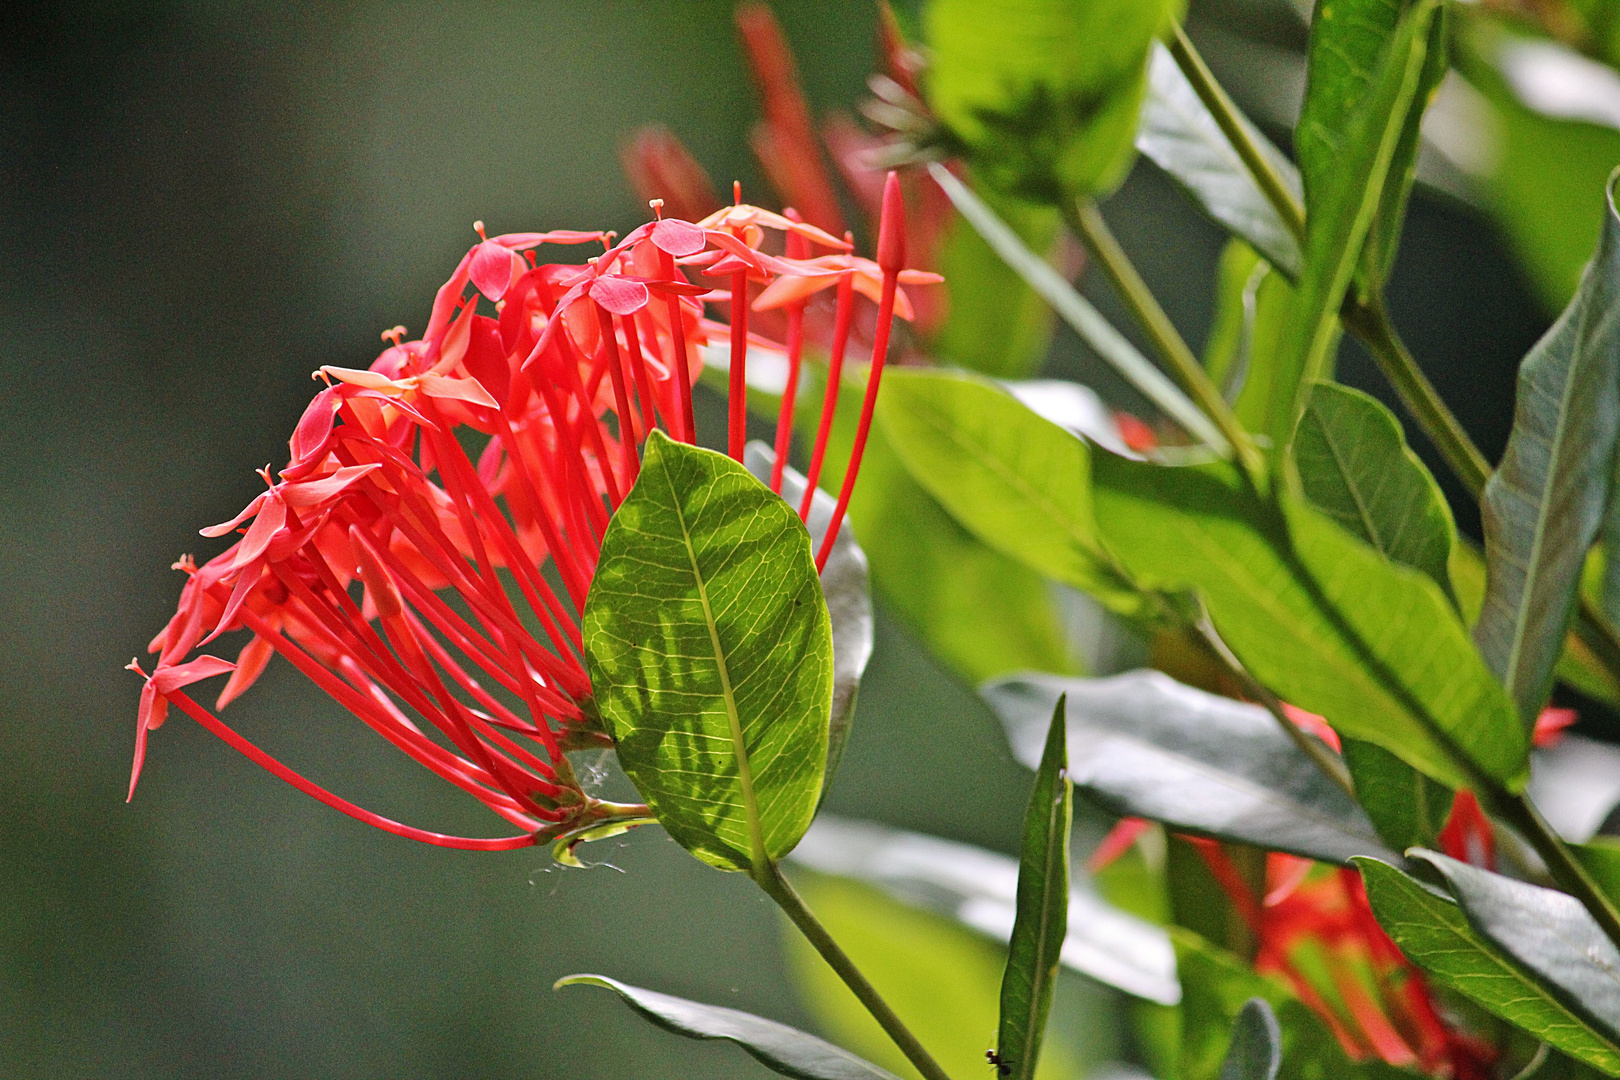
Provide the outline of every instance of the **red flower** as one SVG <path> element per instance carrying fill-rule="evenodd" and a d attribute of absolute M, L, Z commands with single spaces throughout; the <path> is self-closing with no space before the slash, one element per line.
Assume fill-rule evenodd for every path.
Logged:
<path fill-rule="evenodd" d="M 737 308 L 730 328 L 703 318 L 703 302 L 728 298 L 688 279 L 681 264 L 731 276 L 734 289 L 808 277 L 847 282 L 863 268 L 760 252 L 762 225 L 841 251 L 848 245 L 802 223 L 739 202 L 706 221 L 653 220 L 585 264 L 537 264 L 531 250 L 543 244 L 611 243 L 610 233 L 555 232 L 481 236 L 437 294 L 424 336 L 405 342 L 403 327 L 384 334 L 390 344 L 365 371 L 324 365 L 315 375 L 325 382 L 290 437 L 290 461 L 236 517 L 203 535 L 242 534 L 232 546 L 200 567 L 187 556 L 175 565 L 189 574 L 176 613 L 149 646 L 160 655 L 141 695 L 130 794 L 144 763 L 148 733 L 161 725 L 171 704 L 286 781 L 360 821 L 428 843 L 483 851 L 523 846 L 647 811 L 595 799 L 580 789 L 565 755 L 569 749 L 612 745 L 593 708 L 578 624 L 610 515 L 636 481 L 640 444 L 655 426 L 688 443 L 695 438 L 691 395 L 703 345 L 722 332 L 732 339 L 732 455 L 741 458 L 747 309 Z M 278 653 L 365 724 L 437 776 L 465 790 L 519 830 L 495 840 L 447 836 L 386 819 L 336 796 L 265 753 L 187 695 L 190 683 L 231 671 L 216 711 L 244 692 Z M 869 428 L 904 262 L 902 209 L 893 177 L 878 259 L 881 311 L 860 433 Z M 249 631 L 235 664 L 194 651 L 226 632 Z M 822 554 L 830 547 L 859 466 L 859 439 Z M 840 318 L 847 320 L 851 289 L 844 287 Z"/>

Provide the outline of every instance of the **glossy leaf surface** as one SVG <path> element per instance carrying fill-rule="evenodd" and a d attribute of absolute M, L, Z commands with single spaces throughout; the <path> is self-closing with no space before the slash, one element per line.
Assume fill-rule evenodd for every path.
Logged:
<path fill-rule="evenodd" d="M 1611 1037 L 1595 1029 L 1532 974 L 1513 962 L 1473 926 L 1458 904 L 1390 866 L 1374 860 L 1358 861 L 1369 899 L 1380 924 L 1412 961 L 1426 970 L 1431 977 L 1547 1043 L 1611 1075 L 1620 1075 L 1620 1049 Z"/>
<path fill-rule="evenodd" d="M 1166 48 L 1156 43 L 1150 58 L 1148 91 L 1136 137 L 1136 148 L 1168 174 L 1213 219 L 1257 250 L 1290 279 L 1298 278 L 1303 262 L 1298 242 L 1261 190 L 1209 111 Z M 1298 170 L 1267 138 L 1245 120 L 1249 136 L 1297 200 L 1303 197 Z"/>
<path fill-rule="evenodd" d="M 705 1004 L 633 986 L 599 975 L 572 975 L 557 981 L 556 988 L 579 985 L 601 987 L 617 993 L 632 1009 L 661 1028 L 692 1039 L 732 1041 L 776 1073 L 802 1080 L 898 1080 L 894 1075 L 826 1041 L 786 1025 L 735 1009 Z"/>
<path fill-rule="evenodd" d="M 1611 188 L 1600 246 L 1568 308 L 1521 364 L 1513 429 L 1500 466 L 1486 486 L 1482 502 L 1488 572 L 1486 599 L 1474 634 L 1482 653 L 1509 689 L 1526 724 L 1532 723 L 1547 695 L 1577 595 L 1584 560 L 1602 522 L 1613 473 L 1617 435 L 1620 431 L 1620 218 L 1615 211 Z"/>
<path fill-rule="evenodd" d="M 1143 670 L 1102 679 L 1076 679 L 1030 673 L 988 683 L 981 691 L 1003 720 L 1015 756 L 1032 767 L 1040 758 L 1045 723 L 1059 694 L 1068 695 L 1069 774 L 1080 790 L 1115 813 L 1161 821 L 1176 829 L 1342 864 L 1358 853 L 1393 858 L 1360 808 L 1287 737 L 1264 709 L 1185 686 L 1156 671 Z"/>
<path fill-rule="evenodd" d="M 765 854 L 774 859 L 790 850 L 809 825 L 822 788 L 833 692 L 833 636 L 806 532 L 794 511 L 739 464 L 713 451 L 674 442 L 656 431 L 648 440 L 640 477 L 609 523 L 583 619 L 587 659 L 598 708 L 611 727 L 621 764 L 671 836 L 700 859 L 725 870 L 749 869 L 753 847 L 751 817 L 756 815 Z"/>
<path fill-rule="evenodd" d="M 1246 1001 L 1233 1025 L 1232 1042 L 1219 1072 L 1219 1080 L 1275 1080 L 1281 1064 L 1281 1032 L 1275 1014 L 1266 999 L 1257 997 Z"/>
<path fill-rule="evenodd" d="M 1017 1080 L 1031 1080 L 1035 1075 L 1055 989 L 1068 918 L 1070 829 L 1072 821 L 1072 786 L 1066 772 L 1066 723 L 1062 698 L 1052 712 L 1025 817 L 1016 898 L 1016 916 L 1009 943 L 1008 959 L 1001 986 L 997 1050 L 1003 1064 Z"/>
<path fill-rule="evenodd" d="M 1442 733 L 1488 774 L 1517 789 L 1527 780 L 1527 739 L 1504 692 L 1476 654 L 1454 610 L 1433 580 L 1389 561 L 1298 500 L 1281 493 L 1275 506 L 1251 494 L 1227 465 L 1167 468 L 1094 453 L 1095 511 L 1112 550 L 1144 587 L 1197 589 L 1223 638 L 1260 681 L 1300 708 L 1322 715 L 1343 734 L 1377 743 L 1437 780 L 1458 787 L 1467 780 L 1437 736 Z"/>

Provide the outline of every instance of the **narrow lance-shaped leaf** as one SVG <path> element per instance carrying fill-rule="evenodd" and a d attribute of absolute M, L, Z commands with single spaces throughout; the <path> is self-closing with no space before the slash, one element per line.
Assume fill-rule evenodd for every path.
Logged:
<path fill-rule="evenodd" d="M 1361 808 L 1287 737 L 1264 709 L 1185 686 L 1156 671 L 1137 671 L 1101 679 L 1080 679 L 1028 673 L 988 683 L 980 691 L 1002 719 L 1015 757 L 1033 768 L 1040 754 L 1046 719 L 1058 695 L 1067 695 L 1069 775 L 1083 793 L 1117 814 L 1161 821 L 1175 829 L 1341 864 L 1358 854 L 1397 859 L 1381 842 Z"/>
<path fill-rule="evenodd" d="M 1047 576 L 1086 591 L 1118 611 L 1134 614 L 1144 602 L 1099 544 L 1090 498 L 1088 447 L 1084 441 L 1043 417 L 991 382 L 965 374 L 900 370 L 890 373 L 878 406 L 885 433 L 913 477 L 964 526 L 985 543 Z"/>
<path fill-rule="evenodd" d="M 1452 989 L 1541 1040 L 1611 1076 L 1620 1075 L 1620 1048 L 1611 1037 L 1595 1029 L 1546 988 L 1538 979 L 1509 960 L 1475 928 L 1454 901 L 1380 861 L 1358 860 L 1369 901 L 1380 924 L 1406 955 L 1442 985 Z"/>
<path fill-rule="evenodd" d="M 854 528 L 847 521 L 840 531 L 819 577 L 830 618 L 834 673 L 824 794 L 837 768 L 853 722 L 860 682 L 873 649 L 873 613 L 868 587 L 868 559 L 857 542 Z M 812 497 L 808 522 L 813 551 L 819 550 L 835 509 L 836 499 L 819 488 Z M 774 451 L 762 442 L 749 442 L 745 449 L 744 464 L 756 478 L 767 483 L 774 464 Z M 791 508 L 802 503 L 807 478 L 790 467 L 784 467 L 781 479 L 781 495 Z"/>
<path fill-rule="evenodd" d="M 1221 1066 L 1219 1080 L 1276 1080 L 1281 1062 L 1281 1033 L 1276 1016 L 1267 1001 L 1257 997 L 1246 1001 L 1233 1025 L 1231 1045 Z"/>
<path fill-rule="evenodd" d="M 1440 782 L 1462 787 L 1469 779 L 1457 756 L 1466 754 L 1482 772 L 1518 791 L 1527 778 L 1528 740 L 1505 693 L 1473 649 L 1454 609 L 1431 579 L 1394 564 L 1284 491 L 1264 502 L 1245 487 L 1229 465 L 1167 467 L 1131 462 L 1096 451 L 1092 458 L 1096 515 L 1112 550 L 1143 587 L 1169 590 L 1196 587 L 1222 637 L 1257 678 L 1290 703 L 1324 716 L 1342 734 L 1375 742 Z"/>
<path fill-rule="evenodd" d="M 774 1072 L 801 1080 L 899 1080 L 892 1074 L 831 1043 L 791 1027 L 735 1009 L 701 1003 L 629 985 L 601 975 L 578 974 L 559 979 L 553 989 L 576 985 L 597 986 L 614 991 L 635 1011 L 659 1027 L 685 1037 L 702 1040 L 721 1040 L 735 1043 Z"/>
<path fill-rule="evenodd" d="M 1001 991 L 997 1052 L 1002 1065 L 1018 1080 L 1033 1080 L 1045 1032 L 1066 934 L 1068 912 L 1070 831 L 1072 819 L 1072 786 L 1066 774 L 1066 724 L 1064 700 L 1060 697 L 1050 717 L 1048 733 L 1025 816 L 1017 891 L 1017 909 Z"/>
<path fill-rule="evenodd" d="M 1514 426 L 1500 466 L 1487 484 L 1482 501 L 1488 571 L 1486 598 L 1474 636 L 1488 663 L 1508 687 L 1526 724 L 1532 723 L 1546 698 L 1576 599 L 1583 562 L 1602 522 L 1613 479 L 1617 434 L 1620 430 L 1620 218 L 1615 209 L 1611 176 L 1604 225 L 1597 251 L 1571 304 L 1521 364 Z"/>
<path fill-rule="evenodd" d="M 1298 242 L 1254 180 L 1242 160 L 1167 49 L 1156 42 L 1149 62 L 1149 84 L 1136 137 L 1137 149 L 1167 173 L 1211 217 L 1258 251 L 1291 280 L 1298 278 L 1303 262 Z M 1297 199 L 1303 194 L 1298 169 L 1244 118 L 1249 137 Z"/>
<path fill-rule="evenodd" d="M 1404 13 L 1375 73 L 1345 122 L 1342 147 L 1329 170 L 1317 181 L 1306 171 L 1307 219 L 1306 259 L 1296 302 L 1276 361 L 1282 392 L 1274 397 L 1266 432 L 1278 446 L 1285 445 L 1293 430 L 1299 406 L 1298 389 L 1301 383 L 1330 374 L 1332 349 L 1338 340 L 1338 309 L 1356 271 L 1361 249 L 1378 212 L 1405 133 L 1409 112 L 1423 84 L 1438 0 L 1417 0 Z"/>
<path fill-rule="evenodd" d="M 641 475 L 608 527 L 583 619 L 586 657 L 598 708 L 609 723 L 623 767 L 671 836 L 703 861 L 727 870 L 751 870 L 757 848 L 773 860 L 789 851 L 808 827 L 819 797 L 826 763 L 834 665 L 830 622 L 811 555 L 809 536 L 793 510 L 739 464 L 713 451 L 674 442 L 655 430 L 647 442 Z"/>

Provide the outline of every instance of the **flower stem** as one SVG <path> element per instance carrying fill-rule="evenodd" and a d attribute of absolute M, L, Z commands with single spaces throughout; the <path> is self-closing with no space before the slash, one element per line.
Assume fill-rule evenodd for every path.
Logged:
<path fill-rule="evenodd" d="M 1061 203 L 1065 220 L 1101 268 L 1178 381 L 1231 445 L 1251 480 L 1260 477 L 1264 464 L 1251 438 L 1134 267 L 1092 200 L 1085 198 Z"/>
<path fill-rule="evenodd" d="M 946 1073 L 898 1017 L 811 912 L 774 862 L 766 861 L 761 869 L 755 869 L 755 880 L 766 893 L 784 912 L 821 956 L 828 963 L 926 1080 L 950 1080 Z"/>

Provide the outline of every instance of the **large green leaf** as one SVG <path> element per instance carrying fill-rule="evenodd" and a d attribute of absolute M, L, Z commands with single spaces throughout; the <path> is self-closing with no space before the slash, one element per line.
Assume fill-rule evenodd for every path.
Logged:
<path fill-rule="evenodd" d="M 1482 502 L 1488 572 L 1487 594 L 1475 635 L 1482 653 L 1512 694 L 1527 725 L 1534 720 L 1546 698 L 1576 600 L 1584 560 L 1602 522 L 1612 481 L 1617 437 L 1620 433 L 1620 217 L 1615 213 L 1612 177 L 1601 241 L 1573 301 L 1521 364 L 1514 427 L 1500 466 L 1486 486 Z"/>
<path fill-rule="evenodd" d="M 1445 743 L 1451 742 L 1483 772 L 1517 790 L 1527 779 L 1528 740 L 1507 697 L 1473 648 L 1455 611 L 1432 579 L 1391 562 L 1285 491 L 1263 502 L 1224 464 L 1170 468 L 1093 453 L 1095 513 L 1111 549 L 1144 588 L 1196 588 L 1223 638 L 1258 679 L 1291 703 L 1324 716 L 1343 734 L 1377 743 L 1433 778 L 1452 786 L 1464 786 L 1468 778 Z"/>
<path fill-rule="evenodd" d="M 1176 829 L 1342 864 L 1358 853 L 1393 859 L 1361 809 L 1302 752 L 1264 709 L 1185 686 L 1156 671 L 1138 671 L 1102 679 L 1078 679 L 1029 673 L 987 683 L 981 692 L 1003 720 L 1015 757 L 1032 767 L 1040 757 L 1046 719 L 1059 695 L 1068 696 L 1069 774 L 1079 789 L 1115 813 L 1161 821 Z"/>
<path fill-rule="evenodd" d="M 1611 1035 L 1601 1032 L 1533 974 L 1504 956 L 1486 935 L 1482 934 L 1454 901 L 1393 868 L 1375 860 L 1358 860 L 1370 903 L 1379 922 L 1407 956 L 1441 984 L 1459 992 L 1505 1020 L 1570 1055 L 1611 1075 L 1620 1075 L 1620 1049 Z"/>
<path fill-rule="evenodd" d="M 1220 1080 L 1276 1080 L 1281 1064 L 1281 1031 L 1275 1014 L 1264 998 L 1255 997 L 1246 1002 L 1233 1025 L 1232 1041 L 1220 1070 Z"/>
<path fill-rule="evenodd" d="M 795 875 L 796 887 L 840 946 L 952 1078 L 983 1078 L 991 1072 L 984 1058 L 997 1026 L 998 992 L 1005 950 L 950 920 L 904 904 L 856 882 L 812 874 Z M 832 1038 L 905 1078 L 918 1075 L 860 1003 L 811 947 L 784 921 L 788 968 L 819 1028 Z M 1036 1072 L 1038 1080 L 1068 1080 L 1083 1075 L 1074 1058 L 1084 1036 L 1107 1038 L 1107 1029 L 1099 1023 L 1092 1031 L 1068 1032 L 1055 1024 Z"/>
<path fill-rule="evenodd" d="M 596 986 L 615 991 L 632 1009 L 661 1028 L 692 1039 L 732 1041 L 776 1073 L 802 1080 L 898 1080 L 894 1075 L 831 1043 L 783 1024 L 734 1009 L 700 1003 L 629 985 L 601 975 L 580 974 L 560 978 L 553 988 L 578 985 Z"/>
<path fill-rule="evenodd" d="M 1358 800 L 1380 836 L 1393 851 L 1401 852 L 1411 847 L 1432 845 L 1446 821 L 1454 799 L 1452 789 L 1429 778 L 1408 765 L 1393 753 L 1374 743 L 1348 738 L 1342 740 L 1342 756 L 1350 773 Z"/>
<path fill-rule="evenodd" d="M 1294 137 L 1310 213 L 1331 203 L 1338 194 L 1343 169 L 1356 167 L 1363 160 L 1355 143 L 1358 124 L 1363 123 L 1368 95 L 1377 93 L 1381 62 L 1398 43 L 1401 14 L 1418 5 L 1402 0 L 1319 0 L 1312 22 L 1307 62 L 1307 85 Z M 1412 180 L 1424 105 L 1446 71 L 1443 18 L 1436 17 L 1430 31 L 1416 92 L 1396 117 L 1401 129 L 1366 242 L 1366 265 L 1374 290 L 1381 283 L 1393 253 Z"/>
<path fill-rule="evenodd" d="M 1053 310 L 997 254 L 965 219 L 954 217 L 940 248 L 938 270 L 948 281 L 949 301 L 947 316 L 930 341 L 930 353 L 954 364 L 1001 378 L 1024 377 L 1039 366 L 1049 347 L 1054 323 Z M 1032 250 L 1048 252 L 1058 234 L 1059 217 L 1057 210 L 980 190 L 979 194 Z"/>
<path fill-rule="evenodd" d="M 1051 0 L 930 0 L 923 14 L 931 60 L 926 94 L 935 114 L 967 150 L 979 176 L 1001 191 L 1047 202 L 1109 190 L 1121 180 L 1131 158 L 1131 142 L 1144 89 L 1147 51 L 1172 11 L 1168 0 L 1096 0 L 1085 4 Z"/>
<path fill-rule="evenodd" d="M 1090 501 L 1088 449 L 1084 441 L 1038 414 L 993 383 L 969 375 L 901 369 L 890 373 L 878 406 L 884 432 L 915 479 L 967 529 L 988 545 L 1048 576 L 1086 591 L 1118 610 L 1129 613 L 1139 610 L 1143 600 L 1100 547 Z"/>
<path fill-rule="evenodd" d="M 860 681 L 873 650 L 873 610 L 868 590 L 868 562 L 856 539 L 855 528 L 847 523 L 841 528 L 819 577 L 831 621 L 834 672 L 824 793 L 835 773 L 853 723 Z M 819 549 L 831 522 L 837 500 L 819 488 L 812 497 L 807 524 L 814 551 Z M 749 442 L 745 448 L 744 464 L 756 478 L 768 483 L 775 461 L 773 449 L 761 442 Z M 780 492 L 790 508 L 801 506 L 807 479 L 790 467 L 783 467 Z"/>
<path fill-rule="evenodd" d="M 1304 498 L 1346 530 L 1389 558 L 1426 574 L 1448 595 L 1451 591 L 1449 564 L 1457 533 L 1449 507 L 1433 476 L 1408 447 L 1398 420 L 1381 403 L 1359 391 L 1328 382 L 1313 384 L 1290 449 Z"/>
<path fill-rule="evenodd" d="M 1053 710 L 1025 817 L 1017 890 L 1016 911 L 1001 988 L 997 1051 L 1000 1062 L 1016 1080 L 1033 1080 L 1040 1055 L 1065 940 L 1069 903 L 1069 859 L 1073 788 L 1066 774 L 1066 722 L 1062 697 Z"/>
<path fill-rule="evenodd" d="M 1166 172 L 1210 217 L 1257 250 L 1292 280 L 1298 277 L 1303 263 L 1298 241 L 1256 183 L 1229 140 L 1167 49 L 1156 43 L 1150 59 L 1148 91 L 1136 137 L 1136 149 Z M 1261 133 L 1243 119 L 1250 138 L 1297 199 L 1302 196 L 1298 169 Z"/>
<path fill-rule="evenodd" d="M 981 542 L 963 527 L 912 478 L 887 439 L 882 424 L 873 425 L 848 513 L 870 562 L 872 586 L 889 611 L 899 616 L 940 659 L 972 685 L 990 676 L 1028 668 L 1065 671 L 1074 669 L 1048 582 L 1037 573 Z M 845 405 L 837 414 L 821 484 L 824 490 L 837 491 L 853 439 L 856 409 Z M 858 394 L 861 390 L 852 383 L 844 394 Z M 880 403 L 889 392 L 890 371 Z"/>
<path fill-rule="evenodd" d="M 1015 920 L 1019 862 L 1007 856 L 962 843 L 821 814 L 789 860 L 819 872 L 875 886 L 897 900 L 941 914 L 1002 942 L 1009 942 Z M 1063 966 L 1147 1001 L 1172 1005 L 1180 998 L 1172 948 L 1161 927 L 1113 907 L 1077 883 L 1069 895 L 1066 935 L 1061 954 Z"/>
<path fill-rule="evenodd" d="M 725 870 L 750 870 L 759 851 L 773 860 L 791 849 L 809 825 L 823 785 L 833 687 L 832 633 L 804 526 L 791 508 L 737 463 L 710 450 L 674 442 L 655 430 L 647 442 L 640 478 L 612 517 L 583 617 L 586 658 L 598 709 L 610 725 L 621 764 L 670 835 L 700 859 Z"/>
<path fill-rule="evenodd" d="M 1443 46 L 1442 10 L 1437 0 L 1418 0 L 1405 10 L 1387 41 L 1379 33 L 1374 55 L 1382 56 L 1368 78 L 1354 79 L 1349 67 L 1340 78 L 1328 61 L 1336 57 L 1340 37 L 1350 41 L 1361 28 L 1352 15 L 1361 7 L 1382 5 L 1386 0 L 1321 4 L 1332 18 L 1319 20 L 1313 32 L 1313 69 L 1308 75 L 1307 97 L 1332 98 L 1338 107 L 1302 117 L 1299 129 L 1307 208 L 1305 267 L 1277 361 L 1282 393 L 1273 400 L 1265 431 L 1279 447 L 1291 436 L 1298 410 L 1297 389 L 1302 382 L 1330 375 L 1332 355 L 1339 333 L 1338 316 L 1342 299 L 1355 276 L 1362 249 L 1405 177 L 1401 154 L 1409 145 L 1415 153 L 1415 123 L 1433 64 L 1432 49 Z M 1371 251 L 1373 262 L 1384 257 Z"/>

